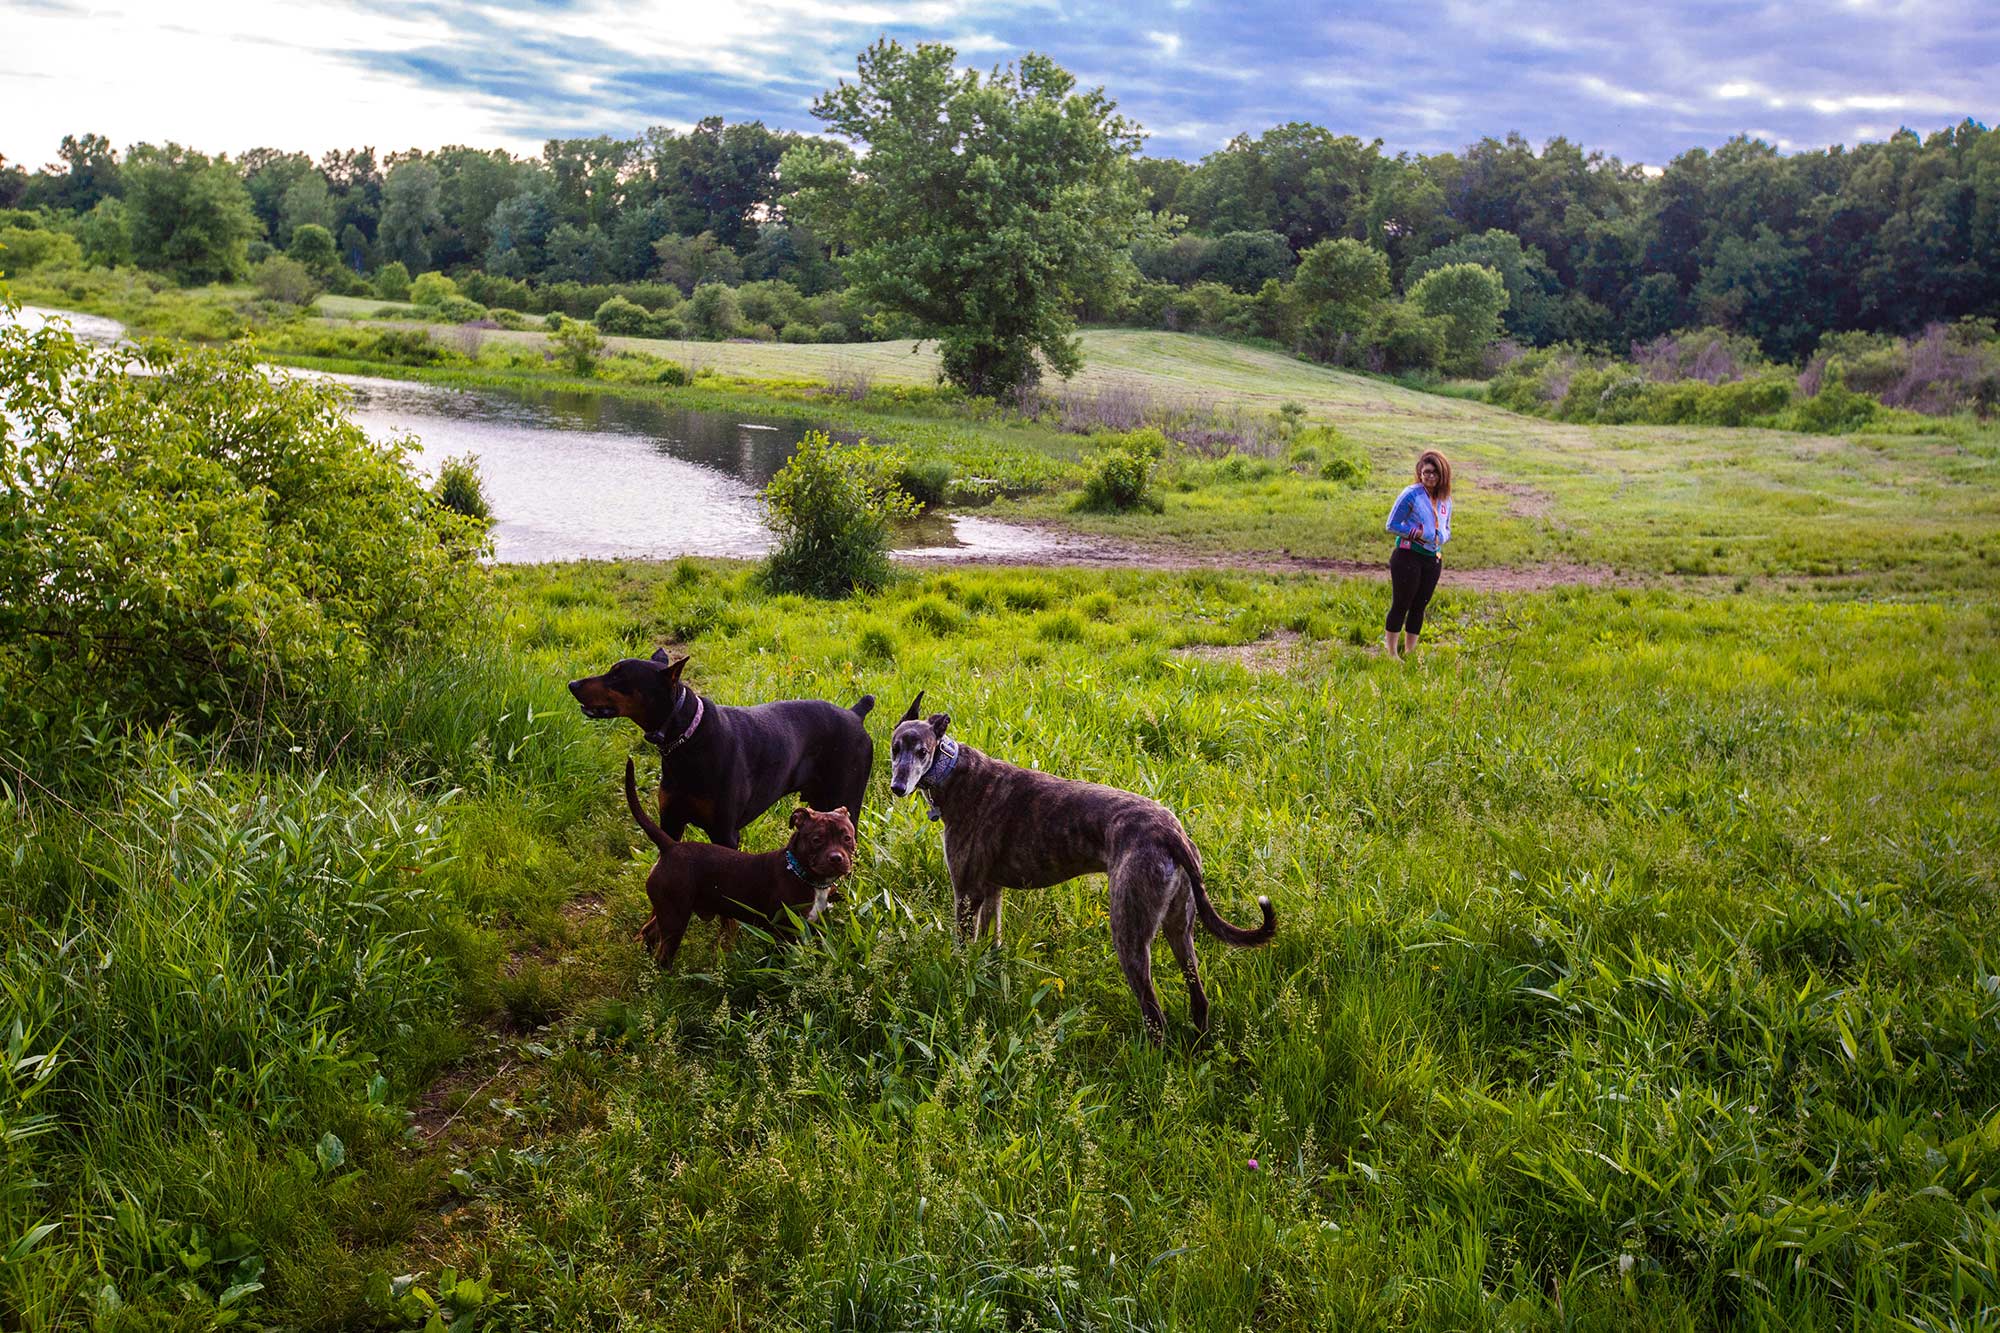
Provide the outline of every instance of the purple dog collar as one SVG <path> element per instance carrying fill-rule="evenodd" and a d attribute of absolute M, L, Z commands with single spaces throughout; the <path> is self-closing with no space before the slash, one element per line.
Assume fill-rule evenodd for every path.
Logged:
<path fill-rule="evenodd" d="M 704 713 L 704 703 L 699 695 L 695 693 L 696 707 L 693 718 L 683 732 L 670 743 L 663 743 L 663 733 L 657 731 L 648 733 L 648 739 L 653 741 L 656 745 L 663 745 L 662 756 L 664 758 L 690 739 L 701 723 Z"/>

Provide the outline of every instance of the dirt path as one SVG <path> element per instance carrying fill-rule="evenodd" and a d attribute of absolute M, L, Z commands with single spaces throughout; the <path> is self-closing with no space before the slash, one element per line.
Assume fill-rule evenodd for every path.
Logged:
<path fill-rule="evenodd" d="M 1160 543 L 1131 543 L 1077 532 L 1052 522 L 1015 518 L 1009 523 L 1036 531 L 1041 540 L 1017 551 L 956 555 L 945 547 L 896 554 L 897 562 L 920 568 L 1023 566 L 1059 568 L 1117 568 L 1166 571 L 1213 569 L 1250 573 L 1317 574 L 1387 580 L 1387 561 L 1362 561 L 1267 552 L 1217 553 Z M 1571 585 L 1644 584 L 1644 578 L 1619 578 L 1610 568 L 1568 563 L 1548 563 L 1522 567 L 1466 568 L 1448 565 L 1447 576 L 1452 585 L 1471 591 L 1536 591 Z"/>

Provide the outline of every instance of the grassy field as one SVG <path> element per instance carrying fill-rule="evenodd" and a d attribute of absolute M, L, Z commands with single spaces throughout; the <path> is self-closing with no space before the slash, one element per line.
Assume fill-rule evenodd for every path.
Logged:
<path fill-rule="evenodd" d="M 1371 653 L 1382 597 L 1358 579 L 973 570 L 912 577 L 875 597 L 828 605 L 763 593 L 741 565 L 499 568 L 480 646 L 389 667 L 285 721 L 283 745 L 103 741 L 104 789 L 62 797 L 9 775 L 1 981 L 17 1015 L 0 1123 L 44 1132 L 0 1141 L 32 1185 L 0 1217 L 53 1219 L 57 1231 L 0 1269 L 0 1312 L 17 1327 L 420 1326 L 435 1302 L 482 1326 L 526 1328 L 1977 1327 L 2000 1299 L 2000 941 L 1994 937 L 2000 617 L 1989 603 L 1570 589 L 1524 596 L 1441 593 L 1421 657 L 1401 667 Z M 728 954 L 697 924 L 674 974 L 659 975 L 634 942 L 649 852 L 616 791 L 632 728 L 578 717 L 561 682 L 663 641 L 685 646 L 697 685 L 721 701 L 878 693 L 877 744 L 918 687 L 964 742 L 1015 761 L 1146 791 L 1181 812 L 1224 915 L 1251 920 L 1258 892 L 1277 905 L 1277 942 L 1252 953 L 1201 940 L 1217 1029 L 1194 1041 L 1178 979 L 1161 972 L 1170 1041 L 1151 1049 L 1110 954 L 1101 879 L 1011 897 L 1005 947 L 954 945 L 939 836 L 915 802 L 890 807 L 880 754 L 848 902 L 804 945 L 749 940 Z"/>

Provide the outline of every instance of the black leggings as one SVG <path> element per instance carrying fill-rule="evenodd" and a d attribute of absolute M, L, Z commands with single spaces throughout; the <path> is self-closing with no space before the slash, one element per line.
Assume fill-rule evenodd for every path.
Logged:
<path fill-rule="evenodd" d="M 1392 552 L 1389 565 L 1392 588 L 1392 600 L 1385 627 L 1387 633 L 1405 631 L 1413 638 L 1420 634 L 1426 607 L 1435 590 L 1441 570 L 1441 557 L 1407 547 L 1399 547 Z"/>

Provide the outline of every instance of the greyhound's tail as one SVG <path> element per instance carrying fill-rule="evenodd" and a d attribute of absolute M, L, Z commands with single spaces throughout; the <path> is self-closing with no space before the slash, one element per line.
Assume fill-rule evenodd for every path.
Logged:
<path fill-rule="evenodd" d="M 1261 895 L 1257 899 L 1262 915 L 1261 925 L 1253 929 L 1240 928 L 1221 917 L 1206 894 L 1202 876 L 1191 846 L 1184 837 L 1170 841 L 1167 851 L 1170 856 L 1190 880 L 1197 915 L 1207 931 L 1229 944 L 1239 947 L 1253 947 L 1265 944 L 1274 937 L 1276 928 L 1275 912 L 1267 896 Z"/>
<path fill-rule="evenodd" d="M 662 853 L 666 853 L 677 845 L 646 812 L 639 798 L 636 786 L 635 769 L 632 759 L 628 757 L 625 772 L 625 792 L 629 809 L 639 826 Z"/>
<path fill-rule="evenodd" d="M 851 711 L 864 720 L 876 704 L 876 698 L 871 694 L 863 696 L 851 707 Z"/>

